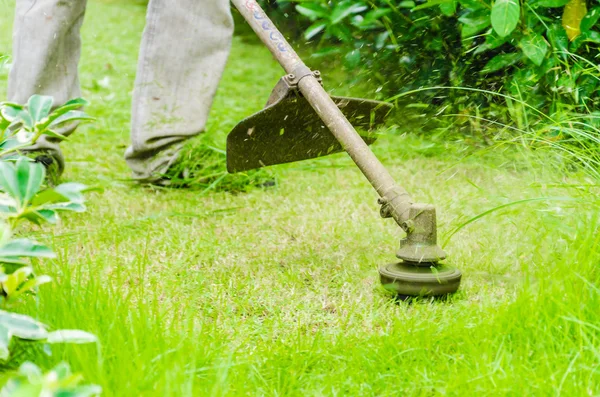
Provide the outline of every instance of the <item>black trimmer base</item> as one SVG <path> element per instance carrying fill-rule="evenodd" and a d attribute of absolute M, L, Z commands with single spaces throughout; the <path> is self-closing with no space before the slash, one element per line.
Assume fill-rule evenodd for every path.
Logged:
<path fill-rule="evenodd" d="M 462 273 L 457 269 L 447 266 L 439 264 L 431 264 L 431 266 L 423 266 L 422 262 L 418 266 L 408 262 L 399 262 L 382 266 L 379 270 L 381 282 L 384 288 L 401 296 L 417 296 L 426 297 L 447 295 L 456 292 L 460 284 Z"/>

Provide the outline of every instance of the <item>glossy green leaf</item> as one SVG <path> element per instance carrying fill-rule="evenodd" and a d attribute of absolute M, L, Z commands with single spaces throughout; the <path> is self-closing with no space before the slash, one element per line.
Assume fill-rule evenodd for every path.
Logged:
<path fill-rule="evenodd" d="M 9 121 L 13 121 L 19 117 L 20 113 L 24 111 L 24 106 L 14 103 L 7 103 L 5 102 L 0 105 L 0 112 L 3 118 Z"/>
<path fill-rule="evenodd" d="M 45 128 L 52 123 L 52 122 L 66 113 L 73 110 L 78 110 L 85 106 L 89 105 L 89 102 L 82 98 L 77 98 L 72 100 L 71 100 L 56 109 L 48 116 L 46 121 L 41 125 L 41 128 Z"/>
<path fill-rule="evenodd" d="M 2 289 L 9 298 L 14 296 L 19 288 L 27 279 L 31 275 L 33 271 L 32 267 L 25 266 L 27 267 L 22 267 L 16 270 L 12 273 L 4 276 L 1 281 L 2 285 Z"/>
<path fill-rule="evenodd" d="M 98 340 L 96 336 L 90 333 L 79 330 L 59 330 L 48 333 L 47 342 L 52 344 L 61 343 L 70 343 L 79 344 L 96 343 Z"/>
<path fill-rule="evenodd" d="M 84 197 L 82 193 L 93 190 L 86 185 L 80 183 L 70 182 L 68 183 L 64 183 L 57 186 L 54 189 L 56 192 L 68 198 L 72 201 L 77 202 L 84 202 Z"/>
<path fill-rule="evenodd" d="M 53 98 L 49 96 L 34 95 L 29 98 L 27 107 L 32 119 L 34 123 L 36 123 L 47 117 L 50 113 L 53 103 Z"/>
<path fill-rule="evenodd" d="M 0 196 L 0 213 L 1 217 L 5 217 L 11 216 L 18 213 L 18 203 L 11 197 L 2 193 Z"/>
<path fill-rule="evenodd" d="M 1 118 L 1 113 L 0 116 L 0 133 L 2 133 L 9 127 L 10 123 L 10 122 L 2 117 Z"/>
<path fill-rule="evenodd" d="M 6 151 L 23 145 L 23 143 L 19 142 L 20 141 L 16 138 L 10 137 L 12 138 L 8 138 L 0 144 L 0 150 Z"/>
<path fill-rule="evenodd" d="M 355 24 L 362 30 L 384 27 L 381 21 L 383 17 L 391 13 L 393 11 L 388 8 L 379 8 L 374 10 L 370 11 L 365 14 L 363 19 Z M 414 2 L 410 1 L 403 1 L 397 6 L 400 8 L 414 8 Z"/>
<path fill-rule="evenodd" d="M 588 31 L 582 33 L 573 40 L 570 45 L 570 51 L 574 52 L 578 50 L 581 46 L 587 42 L 592 43 L 600 44 L 600 33 L 596 31 Z"/>
<path fill-rule="evenodd" d="M 0 262 L 4 261 L 4 258 L 25 257 L 48 258 L 54 258 L 56 255 L 51 249 L 44 245 L 28 239 L 13 239 L 15 240 L 10 240 L 5 244 L 0 247 Z"/>
<path fill-rule="evenodd" d="M 58 192 L 53 188 L 49 188 L 44 190 L 40 192 L 33 198 L 31 203 L 33 207 L 38 207 L 42 206 L 46 204 L 59 203 L 69 202 L 71 200 L 69 197 L 62 194 Z"/>
<path fill-rule="evenodd" d="M 27 203 L 38 193 L 45 178 L 45 168 L 42 164 L 31 161 L 24 157 L 22 157 L 17 160 L 16 167 L 16 172 L 20 195 L 23 204 Z"/>
<path fill-rule="evenodd" d="M 535 65 L 540 66 L 544 59 L 548 49 L 548 44 L 542 36 L 532 32 L 529 35 L 523 36 L 519 43 L 519 46 L 527 58 L 529 58 Z"/>
<path fill-rule="evenodd" d="M 81 111 L 76 110 L 72 110 L 58 117 L 51 122 L 48 126 L 50 128 L 55 128 L 69 122 L 80 121 L 90 121 L 95 120 L 94 118 Z"/>
<path fill-rule="evenodd" d="M 53 224 L 57 224 L 59 217 L 55 210 L 47 208 L 39 209 L 27 212 L 21 216 L 26 219 L 35 224 L 40 225 L 46 222 Z"/>
<path fill-rule="evenodd" d="M 456 12 L 457 6 L 457 2 L 455 1 L 451 1 L 451 2 L 440 4 L 440 11 L 446 16 L 453 16 Z"/>
<path fill-rule="evenodd" d="M 502 37 L 505 37 L 512 33 L 518 24 L 520 15 L 520 4 L 518 0 L 496 0 L 492 7 L 491 16 L 491 23 L 493 28 L 498 35 Z"/>
<path fill-rule="evenodd" d="M 63 211 L 84 212 L 87 210 L 86 206 L 80 203 L 74 202 L 67 202 L 65 203 L 60 203 L 45 205 L 43 209 L 37 212 L 50 210 L 55 211 Z"/>
<path fill-rule="evenodd" d="M 337 24 L 339 23 L 349 16 L 353 14 L 359 13 L 368 9 L 368 6 L 361 2 L 356 2 L 352 0 L 344 1 L 337 4 L 330 15 L 330 19 L 332 24 Z"/>
<path fill-rule="evenodd" d="M 355 39 L 352 34 L 352 30 L 349 25 L 343 24 L 336 24 L 334 25 L 329 25 L 326 30 L 329 34 L 333 36 L 339 40 L 349 45 L 355 41 Z"/>
<path fill-rule="evenodd" d="M 102 387 L 95 385 L 80 385 L 83 377 L 79 374 L 73 374 L 67 363 L 60 363 L 50 371 L 43 374 L 39 367 L 30 362 L 25 362 L 20 366 L 18 375 L 8 380 L 0 392 L 0 396 L 23 397 L 90 397 L 100 395 L 102 391 Z"/>
<path fill-rule="evenodd" d="M 10 379 L 5 385 L 2 389 L 3 396 L 26 397 L 35 396 L 37 397 L 42 395 L 43 391 L 42 384 L 36 383 L 30 383 L 20 380 L 14 379 Z"/>
<path fill-rule="evenodd" d="M 585 40 L 586 42 L 590 42 L 598 44 L 600 44 L 600 32 L 594 31 L 589 31 L 585 33 Z"/>
<path fill-rule="evenodd" d="M 522 57 L 521 53 L 516 53 L 500 54 L 496 56 L 489 61 L 480 73 L 485 74 L 492 73 L 498 71 L 514 64 L 519 61 Z"/>
<path fill-rule="evenodd" d="M 20 191 L 16 168 L 12 163 L 3 161 L 0 164 L 0 189 L 7 194 L 14 198 L 18 203 L 22 202 L 23 198 Z"/>
<path fill-rule="evenodd" d="M 585 16 L 582 20 L 580 24 L 580 28 L 582 32 L 586 32 L 593 28 L 596 24 L 600 18 L 600 7 L 595 7 L 590 10 Z"/>
<path fill-rule="evenodd" d="M 311 39 L 323 31 L 327 25 L 327 23 L 321 22 L 317 22 L 313 24 L 308 28 L 306 30 L 304 33 L 304 36 L 306 40 L 310 40 Z"/>
<path fill-rule="evenodd" d="M 465 38 L 471 37 L 479 33 L 485 29 L 490 26 L 490 18 L 489 13 L 485 10 L 481 10 L 461 16 L 459 20 L 462 24 L 462 37 Z"/>
<path fill-rule="evenodd" d="M 6 329 L 14 336 L 28 340 L 41 340 L 46 339 L 48 333 L 45 325 L 28 316 L 0 310 L 0 325 Z"/>
<path fill-rule="evenodd" d="M 87 106 L 90 104 L 86 99 L 82 98 L 75 98 L 68 101 L 63 105 L 59 107 L 55 110 L 55 112 L 61 110 L 68 109 L 70 110 Z"/>
<path fill-rule="evenodd" d="M 10 330 L 0 324 L 0 360 L 5 361 L 10 357 L 9 347 L 12 336 Z"/>
<path fill-rule="evenodd" d="M 495 49 L 499 47 L 508 41 L 509 37 L 501 37 L 496 34 L 491 28 L 486 35 L 485 42 L 478 46 L 474 52 L 474 54 L 478 54 L 490 50 Z"/>
<path fill-rule="evenodd" d="M 414 1 L 410 0 L 405 0 L 400 2 L 399 2 L 396 7 L 398 8 L 411 9 L 415 7 L 416 5 Z M 391 11 L 390 9 L 382 9 L 385 10 Z M 380 10 L 378 9 L 379 10 L 374 10 L 376 11 Z"/>
<path fill-rule="evenodd" d="M 67 137 L 54 131 L 54 130 L 46 128 L 42 132 L 42 134 L 60 141 L 67 140 Z"/>
<path fill-rule="evenodd" d="M 381 49 L 385 46 L 385 44 L 389 37 L 390 33 L 388 30 L 385 31 L 377 35 L 375 42 L 375 46 L 378 50 Z"/>
<path fill-rule="evenodd" d="M 23 126 L 29 130 L 33 130 L 35 123 L 33 119 L 30 114 L 26 111 L 25 110 L 20 112 L 16 121 L 20 122 Z"/>
<path fill-rule="evenodd" d="M 28 280 L 23 283 L 12 295 L 13 299 L 17 297 L 24 293 L 28 292 L 36 288 L 41 285 L 49 283 L 53 280 L 48 275 L 43 275 Z"/>

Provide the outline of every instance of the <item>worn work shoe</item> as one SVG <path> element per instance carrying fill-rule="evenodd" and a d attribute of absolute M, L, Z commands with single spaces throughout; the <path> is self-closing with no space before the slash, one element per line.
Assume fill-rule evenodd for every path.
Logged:
<path fill-rule="evenodd" d="M 204 138 L 194 139 L 183 147 L 176 160 L 155 184 L 168 187 L 220 191 L 235 193 L 245 192 L 255 187 L 262 188 L 276 186 L 275 178 L 263 169 L 250 171 L 243 173 L 229 174 L 226 168 L 226 152 L 207 143 Z"/>
<path fill-rule="evenodd" d="M 46 183 L 51 187 L 58 185 L 60 178 L 62 174 L 63 170 L 56 158 L 48 152 L 44 151 L 34 151 L 30 152 L 25 153 L 27 157 L 31 158 L 34 162 L 42 164 L 45 168 L 46 172 Z"/>

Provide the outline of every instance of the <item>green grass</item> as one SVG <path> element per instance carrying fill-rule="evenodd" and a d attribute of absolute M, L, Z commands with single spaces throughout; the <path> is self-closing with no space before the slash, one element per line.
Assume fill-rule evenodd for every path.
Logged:
<path fill-rule="evenodd" d="M 240 194 L 142 188 L 131 184 L 122 156 L 128 141 L 129 111 L 138 44 L 144 20 L 144 7 L 130 1 L 91 1 L 85 24 L 81 78 L 85 97 L 94 103 L 88 110 L 100 121 L 79 131 L 62 147 L 69 162 L 65 180 L 103 185 L 106 191 L 89 195 L 89 212 L 66 216 L 58 227 L 31 230 L 30 235 L 55 247 L 59 258 L 41 263 L 39 272 L 51 275 L 56 282 L 42 289 L 39 298 L 20 308 L 57 328 L 81 328 L 100 336 L 100 354 L 94 346 L 54 347 L 52 357 L 35 357 L 45 368 L 65 359 L 90 382 L 102 384 L 106 395 L 195 395 L 392 395 L 599 395 L 600 353 L 599 191 L 597 181 L 583 174 L 560 172 L 553 152 L 535 153 L 514 146 L 476 153 L 458 144 L 406 134 L 400 127 L 388 130 L 373 148 L 396 178 L 417 200 L 437 205 L 441 241 L 450 255 L 448 262 L 464 271 L 462 290 L 446 302 L 394 303 L 378 284 L 377 266 L 392 261 L 401 233 L 390 220 L 379 219 L 375 193 L 345 155 L 271 168 L 279 183 L 276 188 Z M 222 149 L 227 133 L 237 121 L 260 108 L 282 72 L 264 48 L 238 37 L 212 113 L 207 136 Z M 0 1 L 0 20 L 4 33 L 0 38 L 0 53 L 10 53 L 11 4 Z M 1 76 L 0 92 L 6 92 L 5 75 Z M 469 223 L 473 218 L 496 207 L 490 214 Z"/>
<path fill-rule="evenodd" d="M 167 170 L 168 187 L 193 189 L 198 190 L 203 194 L 214 191 L 221 192 L 228 192 L 234 194 L 244 192 L 254 188 L 268 188 L 276 185 L 276 179 L 265 169 L 252 170 L 233 174 L 227 173 L 227 159 L 226 150 L 215 147 L 213 143 L 208 140 L 206 134 L 193 139 L 181 149 L 177 161 Z"/>

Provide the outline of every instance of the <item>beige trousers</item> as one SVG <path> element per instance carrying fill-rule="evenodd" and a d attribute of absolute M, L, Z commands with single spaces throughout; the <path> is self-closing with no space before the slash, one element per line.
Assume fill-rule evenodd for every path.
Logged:
<path fill-rule="evenodd" d="M 179 150 L 186 140 L 203 132 L 211 105 L 229 53 L 233 28 L 233 23 L 228 0 L 149 0 L 146 25 L 141 45 L 133 98 L 131 129 L 131 145 L 125 153 L 126 160 L 137 180 L 153 180 L 175 160 Z M 81 95 L 77 70 L 81 47 L 80 30 L 84 17 L 87 0 L 17 0 L 13 39 L 13 64 L 9 79 L 9 101 L 25 103 L 32 94 L 52 95 L 58 105 Z M 39 141 L 33 149 L 48 151 L 64 167 L 64 161 L 57 142 L 46 139 Z M 63 131 L 67 136 L 71 131 Z"/>

